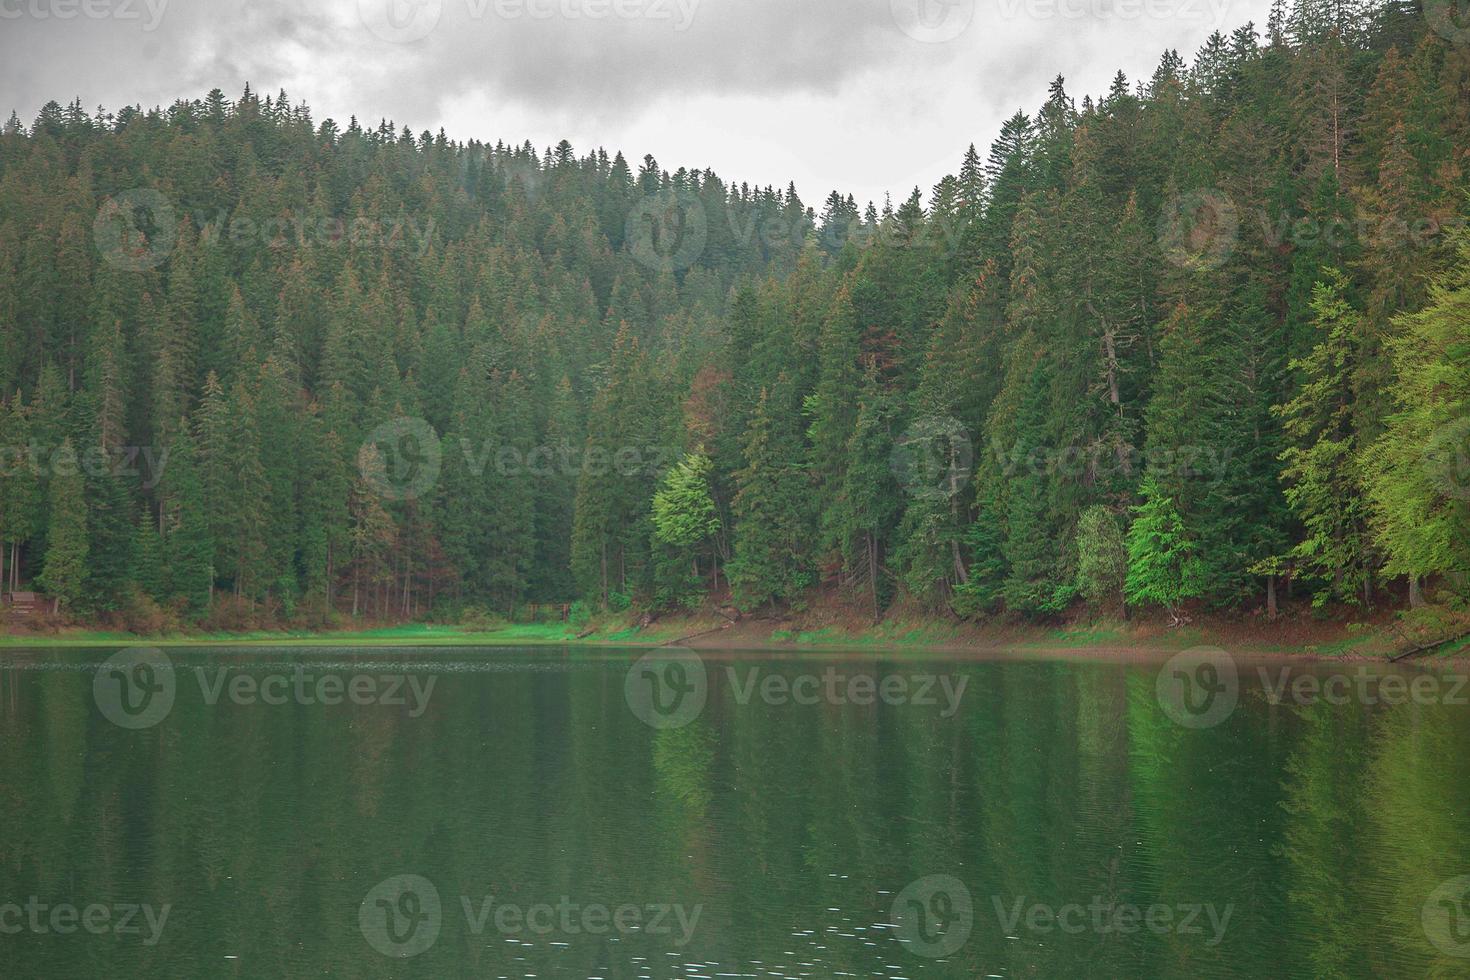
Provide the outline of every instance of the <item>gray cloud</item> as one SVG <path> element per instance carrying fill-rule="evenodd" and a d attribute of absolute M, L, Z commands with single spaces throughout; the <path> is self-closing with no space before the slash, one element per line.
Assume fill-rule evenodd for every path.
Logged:
<path fill-rule="evenodd" d="M 1263 17 L 1270 0 L 244 0 L 0 0 L 0 91 L 27 123 L 46 100 L 80 97 L 85 106 L 163 105 L 219 87 L 233 98 L 248 80 L 263 94 L 281 89 L 310 103 L 317 117 L 391 118 L 416 130 L 444 125 L 456 139 L 530 138 L 541 146 L 564 136 L 637 154 L 654 150 L 666 164 L 710 165 L 729 177 L 779 183 L 793 177 L 810 198 L 837 186 L 876 198 L 887 187 L 898 196 L 951 170 L 967 142 L 985 144 L 1016 107 L 1035 108 L 1053 74 L 1065 72 L 1074 95 L 1101 91 L 1115 69 L 1147 75 L 1166 46 L 1192 53 L 1211 30 Z"/>

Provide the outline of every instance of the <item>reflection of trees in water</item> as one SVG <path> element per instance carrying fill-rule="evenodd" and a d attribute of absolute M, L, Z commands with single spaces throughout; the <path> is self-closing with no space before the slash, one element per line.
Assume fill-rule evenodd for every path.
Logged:
<path fill-rule="evenodd" d="M 1292 752 L 1286 763 L 1282 806 L 1289 818 L 1277 850 L 1289 861 L 1286 877 L 1293 931 L 1302 939 L 1293 952 L 1315 977 L 1328 978 L 1360 976 L 1376 961 L 1377 937 L 1362 917 L 1362 903 L 1356 899 L 1371 884 L 1372 872 L 1362 853 L 1369 810 L 1363 787 L 1365 754 L 1371 719 L 1365 713 L 1321 703 L 1292 710 L 1301 720 L 1295 730 Z"/>
<path fill-rule="evenodd" d="M 1470 959 L 1451 957 L 1428 943 L 1423 916 L 1426 901 L 1442 882 L 1470 873 L 1470 781 L 1465 770 L 1465 748 L 1470 745 L 1470 711 L 1464 706 L 1406 704 L 1384 709 L 1375 738 L 1365 753 L 1370 758 L 1365 786 L 1370 824 L 1357 856 L 1375 870 L 1373 905 L 1386 910 L 1364 922 L 1363 928 L 1399 967 L 1416 976 L 1461 978 L 1470 973 Z"/>
<path fill-rule="evenodd" d="M 1139 844 L 1140 905 L 1213 906 L 1218 917 L 1231 910 L 1222 942 L 1210 946 L 1215 931 L 1205 911 L 1193 923 L 1199 934 L 1171 930 L 1161 936 L 1149 969 L 1155 975 L 1171 977 L 1280 975 L 1283 897 L 1271 849 L 1280 833 L 1278 747 L 1273 743 L 1271 721 L 1258 711 L 1242 707 L 1221 724 L 1207 729 L 1188 729 L 1173 722 L 1158 702 L 1154 670 L 1146 665 L 1128 673 L 1128 712 L 1130 773 Z"/>
<path fill-rule="evenodd" d="M 1451 706 L 1273 708 L 1252 697 L 1216 729 L 1184 730 L 1161 711 L 1150 670 L 1109 664 L 1012 663 L 937 667 L 971 677 L 960 712 L 946 720 L 936 708 L 739 704 L 716 682 L 706 714 L 684 728 L 655 733 L 626 710 L 617 666 L 443 674 L 423 717 L 380 707 L 203 705 L 188 667 L 172 715 L 153 729 L 124 733 L 94 712 L 84 672 L 35 670 L 4 679 L 11 707 L 0 713 L 0 897 L 171 903 L 165 941 L 154 948 L 109 937 L 26 937 L 6 943 L 12 975 L 203 975 L 360 976 L 639 975 L 638 955 L 672 973 L 677 962 L 820 962 L 822 971 L 867 974 L 881 963 L 901 963 L 911 976 L 1462 976 L 1465 965 L 1428 945 L 1420 918 L 1426 896 L 1444 880 L 1469 872 L 1470 785 L 1461 748 L 1470 741 L 1470 712 Z M 468 930 L 459 897 L 475 903 L 679 904 L 702 907 L 697 932 L 676 959 L 671 935 L 511 937 Z M 995 906 L 1087 904 L 1095 897 L 1135 905 L 1234 904 L 1224 943 L 1210 948 L 1207 935 L 1021 933 L 1006 940 Z M 405 965 L 381 957 L 358 934 L 357 906 L 372 885 L 397 873 L 420 874 L 437 884 L 446 918 L 436 946 Z M 927 874 L 953 874 L 970 888 L 975 919 L 970 941 L 945 964 L 912 956 L 879 927 L 902 887 Z"/>

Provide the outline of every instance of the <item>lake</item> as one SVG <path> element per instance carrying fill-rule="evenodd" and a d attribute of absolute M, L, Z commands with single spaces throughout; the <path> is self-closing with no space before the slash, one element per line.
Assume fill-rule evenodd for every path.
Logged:
<path fill-rule="evenodd" d="M 699 978 L 730 977 L 1470 977 L 1470 697 L 1461 671 L 1260 662 L 1203 649 L 1171 660 L 945 658 L 904 652 L 752 654 L 528 648 L 0 651 L 0 973 L 9 977 L 500 977 Z"/>

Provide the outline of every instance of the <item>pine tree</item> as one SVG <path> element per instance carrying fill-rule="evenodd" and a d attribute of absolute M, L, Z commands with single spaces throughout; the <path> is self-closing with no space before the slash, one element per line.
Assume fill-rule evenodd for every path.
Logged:
<path fill-rule="evenodd" d="M 145 514 L 136 524 L 132 556 L 133 562 L 133 579 L 144 595 L 156 600 L 163 596 L 163 576 L 161 546 L 157 527 L 150 515 Z"/>
<path fill-rule="evenodd" d="M 1301 374 L 1301 385 L 1295 398 L 1278 408 L 1288 444 L 1281 455 L 1286 500 L 1305 531 L 1305 537 L 1291 551 L 1302 567 L 1328 584 L 1315 595 L 1318 605 L 1331 597 L 1347 601 L 1372 602 L 1372 576 L 1375 563 L 1360 465 L 1359 421 L 1355 415 L 1352 381 L 1357 362 L 1356 342 L 1361 316 L 1346 300 L 1347 281 L 1341 272 L 1329 268 L 1326 279 L 1315 288 L 1312 303 L 1314 325 L 1320 339 L 1309 355 L 1291 362 L 1291 369 Z"/>
<path fill-rule="evenodd" d="M 1384 574 L 1408 576 L 1414 600 L 1418 601 L 1420 583 L 1434 576 L 1456 576 L 1462 588 L 1470 565 L 1470 234 L 1456 233 L 1458 264 L 1430 282 L 1431 302 L 1425 309 L 1396 318 L 1392 351 L 1396 370 L 1394 393 L 1397 408 L 1382 436 L 1362 453 L 1375 536 L 1385 555 Z"/>
<path fill-rule="evenodd" d="M 61 606 L 71 607 L 82 598 L 88 571 L 88 529 L 84 479 L 76 464 L 77 456 L 71 440 L 66 438 L 59 449 L 59 459 L 65 461 L 55 468 L 50 479 L 46 552 L 37 584 Z"/>
<path fill-rule="evenodd" d="M 18 392 L 9 403 L 0 402 L 0 446 L 12 447 L 12 455 L 0 469 L 0 521 L 0 557 L 6 560 L 0 568 L 0 589 L 15 591 L 20 581 L 19 560 L 21 546 L 44 534 L 46 501 L 36 469 L 20 448 L 28 445 L 29 427 L 25 407 Z M 3 549 L 7 544 L 9 549 L 7 556 Z"/>
<path fill-rule="evenodd" d="M 748 610 L 794 600 L 814 581 L 807 554 L 811 534 L 807 519 L 809 490 L 800 462 L 800 446 L 787 429 L 789 418 L 779 400 L 762 390 L 748 429 L 744 451 L 746 466 L 736 474 L 737 491 L 732 506 L 736 521 L 734 532 L 734 555 L 728 570 L 737 605 Z"/>
<path fill-rule="evenodd" d="M 1204 595 L 1206 571 L 1196 546 L 1188 537 L 1175 505 L 1158 482 L 1151 477 L 1145 477 L 1141 489 L 1142 503 L 1133 509 L 1135 516 L 1127 535 L 1128 569 L 1125 581 L 1125 593 L 1129 602 L 1138 605 L 1148 603 L 1160 605 L 1167 609 L 1175 626 L 1182 622 L 1181 606 L 1184 601 Z"/>
<path fill-rule="evenodd" d="M 858 410 L 847 449 L 848 453 L 841 490 L 833 507 L 843 547 L 843 559 L 851 580 L 864 586 L 874 622 L 878 621 L 891 591 L 887 558 L 901 506 L 891 461 L 894 457 L 894 415 L 892 399 L 878 378 L 876 365 L 869 362 L 858 397 Z"/>
<path fill-rule="evenodd" d="M 197 615 L 207 610 L 212 593 L 214 577 L 213 561 L 215 550 L 208 522 L 208 512 L 193 438 L 186 427 L 181 426 L 170 449 L 166 473 L 167 495 L 162 509 L 163 545 L 162 592 L 172 600 L 181 601 L 187 612 Z"/>

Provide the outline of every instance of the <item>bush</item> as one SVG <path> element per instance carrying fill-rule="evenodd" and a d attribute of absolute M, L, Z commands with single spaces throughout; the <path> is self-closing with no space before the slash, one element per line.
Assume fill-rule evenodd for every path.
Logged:
<path fill-rule="evenodd" d="M 504 625 L 504 620 L 497 615 L 478 605 L 468 605 L 461 610 L 459 617 L 459 625 L 468 629 L 479 631 L 486 631 L 498 628 Z"/>
<path fill-rule="evenodd" d="M 177 616 L 173 611 L 163 607 L 141 590 L 135 588 L 124 598 L 118 613 L 123 629 L 141 635 L 157 635 L 177 630 L 180 624 Z"/>
<path fill-rule="evenodd" d="M 1089 604 L 1099 611 L 1111 611 L 1121 608 L 1128 567 L 1127 547 L 1115 516 L 1105 506 L 1088 507 L 1080 516 L 1076 534 L 1078 556 L 1077 589 Z"/>

